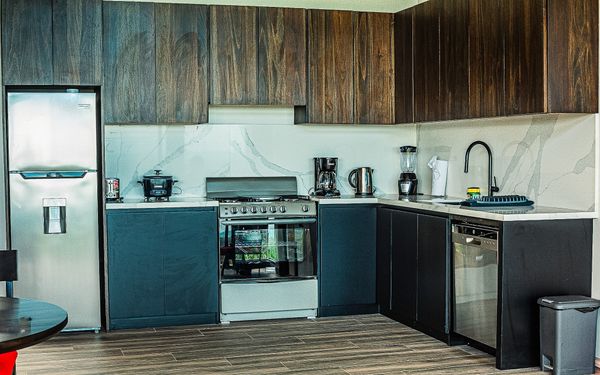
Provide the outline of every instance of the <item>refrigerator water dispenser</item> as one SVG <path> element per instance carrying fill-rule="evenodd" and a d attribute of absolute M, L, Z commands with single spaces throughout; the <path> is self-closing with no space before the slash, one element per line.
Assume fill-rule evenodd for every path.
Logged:
<path fill-rule="evenodd" d="M 66 198 L 43 198 L 44 234 L 62 234 L 66 233 Z"/>

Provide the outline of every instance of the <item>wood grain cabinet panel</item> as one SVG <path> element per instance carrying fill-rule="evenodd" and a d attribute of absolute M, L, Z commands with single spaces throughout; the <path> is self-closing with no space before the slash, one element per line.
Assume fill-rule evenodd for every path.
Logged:
<path fill-rule="evenodd" d="M 353 38 L 354 16 L 352 12 L 342 11 L 310 10 L 308 25 L 308 55 L 309 77 L 309 89 L 307 109 L 309 123 L 322 123 L 345 124 L 354 123 L 354 103 Z"/>
<path fill-rule="evenodd" d="M 356 14 L 356 22 L 354 30 L 354 63 L 355 119 L 357 123 L 376 124 L 391 124 L 395 122 L 394 113 L 395 108 L 394 97 L 394 48 L 393 15 L 386 13 L 370 13 L 362 12 Z"/>
<path fill-rule="evenodd" d="M 151 124 L 156 123 L 155 82 L 155 38 L 154 4 L 141 2 L 104 2 L 103 25 L 104 59 L 104 118 L 106 124 Z"/>
<path fill-rule="evenodd" d="M 395 123 L 411 123 L 414 121 L 413 90 L 414 85 L 413 72 L 413 23 L 414 11 L 412 8 L 405 11 L 396 13 L 394 24 L 395 84 L 395 96 L 394 100 L 395 104 Z"/>
<path fill-rule="evenodd" d="M 210 32 L 211 104 L 231 105 L 240 104 L 258 104 L 257 65 L 257 7 L 211 6 L 210 23 Z"/>
<path fill-rule="evenodd" d="M 502 0 L 502 15 L 505 21 L 505 115 L 531 113 L 542 113 L 547 111 L 546 98 L 546 73 L 547 59 L 543 58 L 545 51 L 546 24 L 545 11 L 545 0 Z"/>
<path fill-rule="evenodd" d="M 161 124 L 182 123 L 194 124 L 199 123 L 206 123 L 208 119 L 208 7 L 204 6 L 181 4 L 155 4 L 156 38 L 156 108 L 157 122 Z"/>
<path fill-rule="evenodd" d="M 270 8 L 260 7 L 258 13 L 258 84 L 259 104 L 272 105 L 281 105 L 306 106 L 306 82 L 307 78 L 306 69 L 306 10 L 289 8 Z"/>
<path fill-rule="evenodd" d="M 464 119 L 468 117 L 469 109 L 469 35 L 468 0 L 454 0 L 440 2 L 440 113 L 438 120 Z"/>
<path fill-rule="evenodd" d="M 548 107 L 550 112 L 570 112 L 593 113 L 598 112 L 598 1 L 592 0 L 548 0 L 548 92 Z"/>
<path fill-rule="evenodd" d="M 440 94 L 440 60 L 439 7 L 440 1 L 436 0 L 433 0 L 420 4 L 414 8 L 415 15 L 414 38 L 414 57 L 415 61 L 414 70 L 414 81 L 415 121 L 419 122 L 438 121 L 441 117 Z"/>
<path fill-rule="evenodd" d="M 3 0 L 2 5 L 2 48 L 3 82 L 7 85 L 15 84 L 24 85 L 48 85 L 53 83 L 52 44 L 52 0 Z"/>
<path fill-rule="evenodd" d="M 502 19 L 501 4 L 504 0 L 469 0 L 469 64 L 470 68 L 469 91 L 470 95 L 469 108 L 470 117 L 477 118 L 502 116 L 504 112 L 504 29 L 505 25 Z"/>
<path fill-rule="evenodd" d="M 53 0 L 53 66 L 54 84 L 61 85 L 102 85 L 102 0 Z"/>

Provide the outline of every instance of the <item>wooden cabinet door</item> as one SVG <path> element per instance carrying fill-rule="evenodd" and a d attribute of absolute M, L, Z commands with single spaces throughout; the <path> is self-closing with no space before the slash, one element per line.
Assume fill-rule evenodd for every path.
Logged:
<path fill-rule="evenodd" d="M 102 0 L 53 0 L 53 80 L 55 85 L 102 85 Z"/>
<path fill-rule="evenodd" d="M 504 32 L 506 26 L 503 21 L 501 4 L 506 0 L 469 0 L 469 91 L 470 95 L 469 104 L 469 115 L 473 118 L 492 117 L 504 115 Z"/>
<path fill-rule="evenodd" d="M 258 12 L 258 102 L 262 105 L 279 105 L 306 106 L 306 10 L 289 8 L 273 8 L 259 7 Z"/>
<path fill-rule="evenodd" d="M 439 120 L 451 120 L 468 118 L 469 112 L 469 43 L 468 37 L 469 25 L 468 0 L 456 0 L 448 1 L 432 0 L 438 2 L 440 7 L 440 115 Z"/>
<path fill-rule="evenodd" d="M 437 121 L 441 119 L 440 90 L 440 59 L 439 8 L 440 0 L 432 0 L 418 5 L 414 9 L 415 14 L 414 39 L 414 101 L 415 121 L 420 122 Z"/>
<path fill-rule="evenodd" d="M 422 287 L 417 285 L 417 250 L 418 242 L 421 238 L 417 236 L 417 214 L 409 212 L 393 211 L 391 231 L 392 241 L 392 291 L 391 296 L 392 316 L 399 321 L 406 324 L 414 324 L 416 319 L 417 299 L 417 287 Z"/>
<path fill-rule="evenodd" d="M 394 28 L 395 78 L 395 123 L 410 123 L 414 122 L 413 92 L 414 83 L 413 74 L 413 25 L 414 9 L 412 8 L 395 14 Z"/>
<path fill-rule="evenodd" d="M 151 124 L 156 123 L 155 56 L 155 37 L 154 4 L 142 2 L 104 2 L 103 25 L 104 61 L 104 119 L 106 124 Z"/>
<path fill-rule="evenodd" d="M 548 0 L 548 8 L 547 12 L 548 22 L 548 104 L 550 112 L 569 112 L 592 113 L 598 112 L 598 1 L 592 0 Z"/>
<path fill-rule="evenodd" d="M 211 104 L 231 105 L 240 104 L 248 105 L 253 104 L 258 104 L 257 63 L 257 7 L 221 6 L 211 6 L 210 23 L 210 36 Z"/>
<path fill-rule="evenodd" d="M 165 315 L 188 315 L 195 314 L 218 313 L 218 256 L 216 239 L 217 227 L 217 216 L 214 209 L 179 209 L 165 213 L 165 234 L 162 241 L 164 252 L 164 271 Z"/>
<path fill-rule="evenodd" d="M 208 116 L 208 6 L 177 4 L 155 4 L 156 36 L 156 110 L 157 122 L 161 124 L 180 123 L 194 124 L 207 122 Z"/>
<path fill-rule="evenodd" d="M 380 313 L 389 316 L 391 311 L 391 275 L 392 269 L 391 256 L 392 234 L 391 236 L 392 210 L 383 208 L 377 208 L 377 237 L 376 278 L 377 302 Z"/>
<path fill-rule="evenodd" d="M 353 308 L 357 306 L 376 306 L 376 208 L 372 206 L 349 205 L 345 206 L 337 206 L 319 208 L 320 276 L 319 280 L 320 294 L 320 307 L 336 307 L 347 313 L 354 313 Z"/>
<path fill-rule="evenodd" d="M 394 41 L 393 14 L 383 13 L 362 12 L 357 14 L 354 37 L 354 58 L 355 122 L 362 124 L 391 124 L 395 123 L 394 82 L 395 78 L 394 69 Z"/>
<path fill-rule="evenodd" d="M 344 124 L 354 123 L 354 103 L 353 38 L 354 17 L 352 12 L 342 11 L 310 10 L 308 25 L 308 54 L 309 80 L 307 114 L 309 123 Z"/>
<path fill-rule="evenodd" d="M 2 51 L 3 81 L 5 85 L 49 85 L 53 83 L 52 44 L 52 0 L 4 0 L 2 4 Z"/>
<path fill-rule="evenodd" d="M 449 259 L 450 255 L 449 246 L 449 224 L 447 218 L 424 215 L 418 215 L 418 271 L 417 322 L 429 329 L 442 334 L 449 332 L 448 325 L 448 308 L 449 300 L 448 296 L 449 280 Z"/>
<path fill-rule="evenodd" d="M 536 113 L 542 113 L 547 111 L 545 86 L 546 82 L 545 74 L 548 60 L 544 58 L 545 52 L 544 46 L 546 35 L 545 0 L 505 0 L 501 1 L 503 22 L 505 29 L 505 115 Z"/>
<path fill-rule="evenodd" d="M 120 319 L 163 316 L 165 312 L 165 291 L 163 265 L 163 251 L 164 219 L 161 214 L 154 212 L 145 212 L 125 210 L 109 211 L 107 218 L 109 298 L 110 319 Z"/>

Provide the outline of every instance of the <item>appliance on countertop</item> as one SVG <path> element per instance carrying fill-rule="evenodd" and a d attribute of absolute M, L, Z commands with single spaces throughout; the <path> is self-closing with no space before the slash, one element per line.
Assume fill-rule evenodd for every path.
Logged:
<path fill-rule="evenodd" d="M 207 199 L 219 199 L 219 249 L 220 277 L 220 322 L 284 318 L 316 317 L 318 304 L 316 236 L 317 232 L 316 203 L 297 194 L 297 182 L 295 177 L 236 177 L 232 178 L 206 178 Z"/>
<path fill-rule="evenodd" d="M 400 146 L 401 160 L 401 174 L 398 182 L 399 194 L 402 195 L 416 195 L 417 193 L 418 180 L 415 172 L 417 165 L 417 147 L 413 146 Z"/>
<path fill-rule="evenodd" d="M 120 178 L 105 178 L 105 198 L 107 202 L 121 202 L 120 191 Z"/>
<path fill-rule="evenodd" d="M 317 196 L 340 196 L 340 192 L 337 188 L 337 170 L 338 158 L 332 157 L 316 157 L 314 160 L 314 180 L 315 182 L 313 194 Z"/>
<path fill-rule="evenodd" d="M 16 297 L 42 300 L 58 305 L 67 311 L 69 318 L 66 330 L 100 329 L 101 325 L 99 214 L 98 207 L 100 200 L 98 173 L 98 125 L 97 96 L 93 90 L 70 89 L 66 91 L 12 90 L 7 91 L 7 133 L 10 205 L 10 247 L 19 250 L 19 278 L 14 287 Z"/>
<path fill-rule="evenodd" d="M 361 167 L 351 171 L 348 177 L 348 181 L 351 187 L 355 188 L 355 195 L 360 196 L 372 196 L 375 190 L 373 184 L 373 174 L 374 170 L 369 167 Z"/>
<path fill-rule="evenodd" d="M 174 180 L 172 176 L 161 175 L 161 170 L 155 170 L 155 175 L 144 175 L 143 180 L 137 182 L 143 185 L 145 201 L 150 201 L 153 199 L 156 201 L 168 201 L 172 193 L 173 184 L 179 181 Z"/>
<path fill-rule="evenodd" d="M 496 347 L 497 325 L 499 229 L 491 223 L 481 221 L 473 222 L 467 222 L 455 219 L 452 223 L 453 263 L 453 283 L 454 287 L 453 300 L 453 331 L 472 341 L 485 345 L 487 351 L 492 352 Z"/>

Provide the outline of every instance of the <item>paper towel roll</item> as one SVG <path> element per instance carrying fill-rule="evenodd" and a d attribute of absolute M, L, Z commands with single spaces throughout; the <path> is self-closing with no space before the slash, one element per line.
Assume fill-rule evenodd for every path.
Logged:
<path fill-rule="evenodd" d="M 432 170 L 432 176 L 431 195 L 436 196 L 446 196 L 446 189 L 448 166 L 448 161 L 440 160 L 437 159 L 437 156 L 435 156 L 429 161 L 428 165 Z"/>

